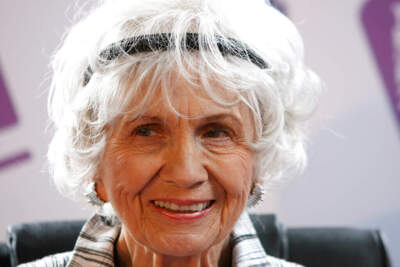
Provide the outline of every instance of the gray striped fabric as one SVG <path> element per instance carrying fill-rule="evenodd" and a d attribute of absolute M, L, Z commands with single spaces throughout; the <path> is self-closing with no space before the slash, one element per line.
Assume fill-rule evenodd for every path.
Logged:
<path fill-rule="evenodd" d="M 114 267 L 114 244 L 120 232 L 120 226 L 113 226 L 109 225 L 104 217 L 96 214 L 85 224 L 78 238 L 73 251 L 49 256 L 37 261 L 31 263 L 19 265 L 25 267 L 88 267 L 101 266 Z M 255 230 L 247 213 L 245 211 L 239 219 L 234 228 L 231 234 L 232 254 L 232 267 L 301 267 L 301 265 L 296 264 L 272 257 L 266 254 L 258 238 Z"/>
<path fill-rule="evenodd" d="M 232 254 L 232 267 L 256 267 L 260 266 L 265 267 L 301 267 L 301 265 L 289 262 L 267 255 L 263 248 L 261 243 L 257 236 L 256 230 L 253 226 L 248 214 L 244 211 L 241 216 L 235 225 L 231 234 Z"/>

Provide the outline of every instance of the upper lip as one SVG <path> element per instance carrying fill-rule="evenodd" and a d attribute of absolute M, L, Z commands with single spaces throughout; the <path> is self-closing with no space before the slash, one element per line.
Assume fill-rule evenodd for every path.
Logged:
<path fill-rule="evenodd" d="M 203 199 L 199 200 L 185 199 L 178 199 L 162 198 L 158 198 L 156 199 L 152 199 L 151 202 L 158 201 L 169 202 L 178 205 L 192 205 L 207 202 L 214 200 L 212 199 Z"/>

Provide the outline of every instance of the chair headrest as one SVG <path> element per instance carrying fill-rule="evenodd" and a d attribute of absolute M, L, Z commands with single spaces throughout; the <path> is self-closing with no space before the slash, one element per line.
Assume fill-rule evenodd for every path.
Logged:
<path fill-rule="evenodd" d="M 12 265 L 13 266 L 38 259 L 48 255 L 72 250 L 78 235 L 85 221 L 60 221 L 58 222 L 46 222 L 36 223 L 20 224 L 9 227 L 8 231 L 11 261 Z"/>
<path fill-rule="evenodd" d="M 386 250 L 384 240 L 380 231 L 376 230 L 353 228 L 348 228 L 321 227 L 317 228 L 289 228 L 286 233 L 289 243 L 289 259 L 294 262 L 299 261 L 306 266 L 343 267 L 352 267 L 356 266 L 371 267 L 390 267 L 391 263 Z"/>
<path fill-rule="evenodd" d="M 5 243 L 0 243 L 0 266 L 4 267 L 8 267 L 11 266 L 10 257 L 10 250 L 7 244 Z"/>

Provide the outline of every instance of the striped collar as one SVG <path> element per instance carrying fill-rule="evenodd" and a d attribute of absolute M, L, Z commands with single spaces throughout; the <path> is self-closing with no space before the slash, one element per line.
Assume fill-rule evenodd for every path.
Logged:
<path fill-rule="evenodd" d="M 301 265 L 289 262 L 267 255 L 258 237 L 255 229 L 251 221 L 247 212 L 243 212 L 239 219 L 236 223 L 233 229 L 231 234 L 232 256 L 232 267 L 301 267 Z"/>
<path fill-rule="evenodd" d="M 120 226 L 110 226 L 102 216 L 96 214 L 85 224 L 79 236 L 70 260 L 68 266 L 71 267 L 83 266 L 87 267 L 94 266 L 101 266 L 114 267 L 114 244 L 120 232 Z M 266 254 L 258 238 L 255 230 L 247 213 L 245 211 L 241 216 L 233 229 L 231 235 L 232 257 L 232 267 L 301 267 L 301 265 L 287 262 L 283 260 L 272 257 Z"/>

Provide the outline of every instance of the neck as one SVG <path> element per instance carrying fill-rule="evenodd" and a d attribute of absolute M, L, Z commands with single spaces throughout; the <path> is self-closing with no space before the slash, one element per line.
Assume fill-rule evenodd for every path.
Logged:
<path fill-rule="evenodd" d="M 121 233 L 116 245 L 116 250 L 117 256 L 115 260 L 118 261 L 119 267 L 140 267 L 144 266 L 161 267 L 179 267 L 183 266 L 192 267 L 222 267 L 231 266 L 231 248 L 229 242 L 229 236 L 223 241 L 213 246 L 199 254 L 184 256 L 177 256 L 165 255 L 155 252 L 149 248 L 142 245 L 130 238 L 122 227 Z"/>

